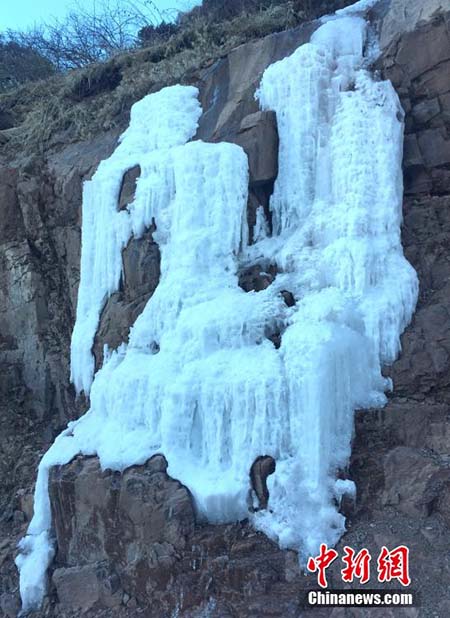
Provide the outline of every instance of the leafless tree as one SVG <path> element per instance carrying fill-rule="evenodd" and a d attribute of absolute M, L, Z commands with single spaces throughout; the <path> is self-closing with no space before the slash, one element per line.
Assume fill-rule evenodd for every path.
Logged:
<path fill-rule="evenodd" d="M 2 92 L 22 84 L 26 82 L 47 77 L 52 74 L 55 70 L 51 62 L 41 55 L 29 45 L 22 45 L 18 41 L 12 40 L 7 36 L 0 34 L 0 92 Z"/>
<path fill-rule="evenodd" d="M 91 9 L 77 3 L 63 20 L 54 20 L 27 31 L 8 31 L 7 35 L 9 39 L 34 50 L 43 57 L 49 60 L 58 71 L 82 67 L 92 63 L 102 61 L 124 50 L 132 48 L 138 41 L 137 33 L 145 27 L 171 20 L 177 11 L 160 11 L 152 0 L 95 0 Z"/>

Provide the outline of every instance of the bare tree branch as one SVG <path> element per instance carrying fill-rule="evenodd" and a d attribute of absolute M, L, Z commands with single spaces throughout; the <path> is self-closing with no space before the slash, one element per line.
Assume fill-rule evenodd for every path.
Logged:
<path fill-rule="evenodd" d="M 92 63 L 105 60 L 124 50 L 137 46 L 139 39 L 138 32 L 146 27 L 158 28 L 158 24 L 163 23 L 173 17 L 174 11 L 160 11 L 153 0 L 98 0 L 91 8 L 87 8 L 78 1 L 63 20 L 53 20 L 25 32 L 15 31 L 7 31 L 8 40 L 17 42 L 18 44 L 32 49 L 45 58 L 58 70 L 64 70 L 82 67 Z"/>

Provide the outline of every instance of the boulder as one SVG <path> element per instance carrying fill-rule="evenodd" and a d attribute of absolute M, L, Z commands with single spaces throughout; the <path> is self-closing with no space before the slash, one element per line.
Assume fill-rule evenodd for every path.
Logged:
<path fill-rule="evenodd" d="M 167 463 L 163 456 L 155 456 L 142 466 L 133 466 L 122 473 L 109 470 L 102 471 L 98 458 L 77 458 L 69 464 L 51 469 L 49 489 L 58 550 L 57 564 L 63 566 L 76 566 L 114 560 L 116 564 L 123 564 L 130 568 L 141 561 L 148 561 L 151 555 L 158 561 L 161 546 L 167 543 L 174 549 L 184 548 L 186 535 L 192 531 L 195 519 L 190 493 L 178 482 L 172 479 L 166 473 Z"/>

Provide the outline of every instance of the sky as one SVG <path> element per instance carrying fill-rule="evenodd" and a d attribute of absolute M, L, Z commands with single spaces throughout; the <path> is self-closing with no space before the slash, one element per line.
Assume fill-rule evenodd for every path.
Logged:
<path fill-rule="evenodd" d="M 52 17 L 61 18 L 75 5 L 74 0 L 0 0 L 0 32 L 7 29 L 24 30 L 43 21 L 51 21 Z M 167 9 L 187 9 L 197 4 L 201 4 L 199 0 L 155 0 L 155 3 L 161 12 Z M 89 9 L 93 7 L 95 0 L 78 0 L 79 4 Z M 101 1 L 97 0 L 97 4 Z"/>

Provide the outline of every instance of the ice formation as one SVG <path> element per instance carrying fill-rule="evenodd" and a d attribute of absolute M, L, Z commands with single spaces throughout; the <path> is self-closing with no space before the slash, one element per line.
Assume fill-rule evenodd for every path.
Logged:
<path fill-rule="evenodd" d="M 269 479 L 269 509 L 253 514 L 254 525 L 305 558 L 323 542 L 333 545 L 344 531 L 345 521 L 337 506 L 343 494 L 355 492 L 351 481 L 335 480 L 348 461 L 355 408 L 383 405 L 390 382 L 381 376 L 381 364 L 392 362 L 400 350 L 399 336 L 413 314 L 417 293 L 417 277 L 403 256 L 400 238 L 402 187 L 402 111 L 390 82 L 375 82 L 366 67 L 367 24 L 360 16 L 346 14 L 322 24 L 308 44 L 266 70 L 258 94 L 262 108 L 276 110 L 280 137 L 279 172 L 271 202 L 273 234 L 259 209 L 254 244 L 249 245 L 246 218 L 248 174 L 246 155 L 238 145 L 191 142 L 200 114 L 195 88 L 175 86 L 144 98 L 133 107 L 130 125 L 115 152 L 84 187 L 81 276 L 77 316 L 72 343 L 72 378 L 78 390 L 90 391 L 91 410 L 59 436 L 39 465 L 34 514 L 18 560 L 24 610 L 38 605 L 44 593 L 46 568 L 52 557 L 50 509 L 47 488 L 49 467 L 68 462 L 76 453 L 98 454 L 103 468 L 123 469 L 162 452 L 169 462 L 169 473 L 190 488 L 199 514 L 216 523 L 248 517 L 249 469 L 259 455 L 271 455 L 276 461 L 276 471 Z M 130 331 L 129 343 L 107 355 L 103 368 L 93 377 L 92 343 L 105 300 L 118 287 L 121 271 L 121 250 L 132 236 L 139 237 L 154 220 L 161 253 L 161 283 Z M 276 266 L 280 274 L 264 291 L 245 293 L 238 285 L 237 270 L 251 263 Z M 117 212 L 117 200 L 124 171 L 138 164 L 142 167 L 134 202 L 125 211 Z M 292 292 L 297 304 L 288 308 L 281 293 L 284 289 Z M 281 345 L 277 349 L 268 336 L 281 332 Z"/>
<path fill-rule="evenodd" d="M 362 14 L 366 12 L 376 5 L 380 0 L 360 0 L 342 9 L 336 10 L 335 16 L 338 17 L 347 16 L 357 14 Z"/>

